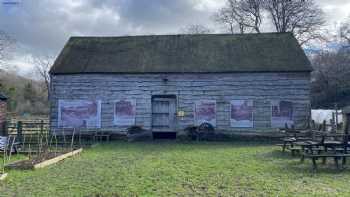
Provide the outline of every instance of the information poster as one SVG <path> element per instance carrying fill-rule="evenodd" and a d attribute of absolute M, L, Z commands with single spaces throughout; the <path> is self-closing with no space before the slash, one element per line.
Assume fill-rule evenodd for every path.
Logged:
<path fill-rule="evenodd" d="M 136 107 L 136 101 L 134 100 L 118 100 L 115 102 L 114 111 L 114 125 L 123 126 L 135 125 Z"/>
<path fill-rule="evenodd" d="M 277 128 L 284 128 L 286 123 L 289 127 L 294 124 L 293 119 L 293 103 L 289 101 L 271 101 L 272 110 L 271 125 L 272 127 Z"/>
<path fill-rule="evenodd" d="M 232 100 L 231 103 L 231 117 L 230 119 L 231 127 L 239 127 L 246 128 L 253 127 L 253 101 L 251 100 Z"/>
<path fill-rule="evenodd" d="M 101 124 L 101 101 L 97 100 L 93 101 L 89 100 L 59 100 L 58 106 L 58 123 L 59 127 L 68 128 L 100 128 Z"/>
<path fill-rule="evenodd" d="M 216 101 L 214 100 L 201 100 L 195 102 L 195 115 L 194 113 L 195 119 L 195 125 L 199 126 L 200 125 L 203 123 L 209 123 L 215 127 L 216 125 Z"/>

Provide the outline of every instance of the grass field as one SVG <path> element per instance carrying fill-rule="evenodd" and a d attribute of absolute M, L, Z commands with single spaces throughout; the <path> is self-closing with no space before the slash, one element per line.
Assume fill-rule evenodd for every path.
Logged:
<path fill-rule="evenodd" d="M 116 142 L 108 144 L 100 144 L 93 148 L 87 149 L 78 157 L 68 159 L 50 167 L 34 171 L 9 171 L 8 179 L 0 184 L 0 196 L 134 196 L 350 196 L 350 170 L 337 171 L 331 163 L 326 166 L 322 166 L 316 174 L 311 171 L 311 163 L 307 160 L 304 165 L 299 163 L 299 158 L 294 158 L 287 154 L 282 154 L 279 148 L 271 145 L 252 143 L 241 143 L 233 142 L 229 143 L 215 142 L 187 143 L 165 142 L 133 143 Z"/>

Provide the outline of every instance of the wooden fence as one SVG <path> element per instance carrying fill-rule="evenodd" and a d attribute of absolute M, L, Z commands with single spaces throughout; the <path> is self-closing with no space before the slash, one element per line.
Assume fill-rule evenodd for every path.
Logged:
<path fill-rule="evenodd" d="M 19 144 L 17 148 L 19 147 L 18 151 L 22 153 L 34 153 L 42 151 L 43 146 L 58 146 L 61 148 L 74 146 L 75 147 L 81 147 L 87 145 L 91 145 L 95 139 L 91 137 L 92 136 L 87 137 L 80 132 L 73 134 L 69 133 L 67 128 L 63 134 L 55 135 L 50 134 L 50 125 L 48 119 L 28 120 L 21 120 L 13 119 L 6 122 L 6 135 L 14 137 Z"/>
<path fill-rule="evenodd" d="M 40 120 L 35 120 L 15 121 L 12 120 L 6 122 L 6 130 L 7 134 L 12 135 L 20 134 L 18 135 L 25 134 L 44 134 L 49 132 L 49 122 L 47 119 L 44 119 Z"/>

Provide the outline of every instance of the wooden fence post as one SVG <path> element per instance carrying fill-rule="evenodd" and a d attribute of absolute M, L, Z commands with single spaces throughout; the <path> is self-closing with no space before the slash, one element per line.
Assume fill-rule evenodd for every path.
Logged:
<path fill-rule="evenodd" d="M 344 133 L 348 135 L 349 133 L 349 131 L 350 127 L 349 129 L 350 125 L 350 114 L 346 114 L 345 116 L 345 120 L 343 120 L 344 129 Z"/>
<path fill-rule="evenodd" d="M 7 121 L 4 121 L 1 125 L 2 128 L 0 128 L 1 134 L 3 136 L 7 136 L 8 135 L 7 128 Z"/>
<path fill-rule="evenodd" d="M 18 121 L 17 124 L 17 135 L 19 142 L 22 142 L 22 138 L 23 132 L 22 133 L 23 126 L 22 121 Z"/>
<path fill-rule="evenodd" d="M 43 132 L 44 128 L 43 130 L 44 125 L 44 121 L 42 119 L 40 122 L 40 133 L 43 134 Z"/>
<path fill-rule="evenodd" d="M 44 128 L 43 130 L 44 123 L 42 119 L 40 122 L 40 141 L 42 144 L 42 139 L 44 135 Z"/>
<path fill-rule="evenodd" d="M 335 120 L 334 118 L 335 124 L 335 129 L 337 132 L 338 128 L 338 120 L 339 122 L 338 117 L 338 106 L 336 102 L 335 104 Z"/>
<path fill-rule="evenodd" d="M 331 131 L 335 133 L 336 132 L 335 119 L 335 114 L 336 113 L 332 112 L 332 119 L 330 120 L 331 126 Z"/>
<path fill-rule="evenodd" d="M 315 120 L 312 120 L 311 123 L 311 129 L 315 130 L 316 128 Z"/>
<path fill-rule="evenodd" d="M 8 130 L 9 122 L 10 121 L 5 121 L 4 124 L 4 135 L 7 136 L 8 136 L 9 132 Z"/>

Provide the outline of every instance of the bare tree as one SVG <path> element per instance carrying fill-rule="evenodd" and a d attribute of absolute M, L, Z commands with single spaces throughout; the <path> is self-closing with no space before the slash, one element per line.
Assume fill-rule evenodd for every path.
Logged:
<path fill-rule="evenodd" d="M 34 65 L 35 71 L 44 83 L 45 85 L 45 90 L 49 96 L 50 84 L 50 78 L 49 71 L 51 67 L 53 64 L 54 59 L 53 56 L 48 55 L 45 55 L 41 56 L 31 57 L 30 62 Z"/>
<path fill-rule="evenodd" d="M 277 32 L 293 32 L 296 37 L 299 41 L 301 45 L 305 44 L 311 40 L 319 39 L 320 40 L 324 39 L 322 32 L 322 27 L 325 23 L 322 10 L 317 6 L 313 0 L 264 0 L 264 6 L 267 11 L 271 17 L 275 28 Z"/>
<path fill-rule="evenodd" d="M 14 44 L 15 43 L 14 39 L 12 39 L 9 35 L 2 31 L 0 31 L 0 67 L 5 67 L 5 60 L 7 59 L 9 50 Z"/>
<path fill-rule="evenodd" d="M 339 50 L 337 51 L 324 51 L 318 54 L 312 58 L 313 67 L 314 67 L 312 87 L 312 92 L 313 102 L 316 107 L 326 107 L 339 102 L 342 106 L 342 102 L 350 98 L 350 83 L 349 79 L 350 73 L 350 51 Z"/>
<path fill-rule="evenodd" d="M 342 22 L 340 29 L 339 29 L 341 40 L 342 38 L 342 41 L 346 43 L 348 48 L 350 44 L 350 15 L 347 20 L 343 23 Z"/>
<path fill-rule="evenodd" d="M 181 34 L 182 33 L 189 34 L 208 34 L 214 32 L 211 29 L 205 26 L 197 24 L 191 24 L 193 25 L 186 26 L 180 29 Z"/>
<path fill-rule="evenodd" d="M 260 33 L 260 28 L 262 20 L 262 15 L 261 8 L 262 10 L 263 0 L 227 0 L 226 6 L 219 10 L 217 14 L 214 16 L 216 21 L 221 24 L 227 27 L 232 34 L 236 32 L 236 28 L 238 27 L 240 33 L 244 33 L 249 30 L 254 32 Z"/>
<path fill-rule="evenodd" d="M 243 12 L 246 18 L 247 22 L 248 23 L 244 23 L 244 25 L 251 28 L 258 33 L 260 33 L 260 28 L 262 21 L 262 5 L 263 1 L 261 0 L 244 0 L 240 2 L 239 7 L 241 8 L 242 14 Z"/>

